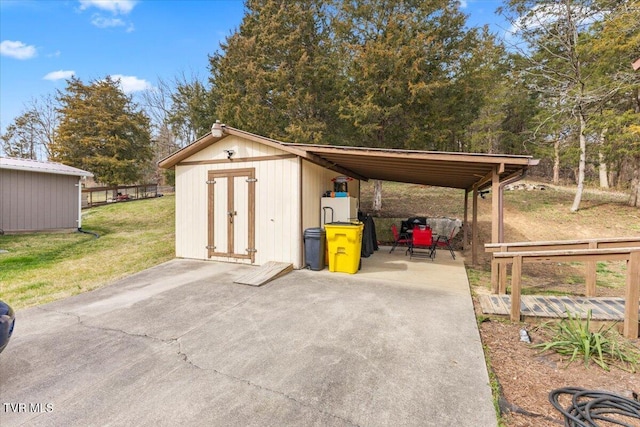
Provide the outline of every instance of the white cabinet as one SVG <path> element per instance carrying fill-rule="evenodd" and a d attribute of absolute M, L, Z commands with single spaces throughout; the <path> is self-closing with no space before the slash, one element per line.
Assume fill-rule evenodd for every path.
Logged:
<path fill-rule="evenodd" d="M 321 200 L 321 224 L 323 227 L 325 223 L 338 222 L 346 222 L 357 221 L 358 217 L 358 199 L 354 197 L 337 197 L 333 198 L 329 197 L 323 197 Z"/>

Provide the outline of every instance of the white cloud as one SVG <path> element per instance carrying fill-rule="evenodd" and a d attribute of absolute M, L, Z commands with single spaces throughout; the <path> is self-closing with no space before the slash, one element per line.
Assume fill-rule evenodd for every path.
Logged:
<path fill-rule="evenodd" d="M 0 43 L 0 55 L 7 56 L 14 58 L 23 60 L 32 58 L 36 56 L 36 50 L 35 46 L 27 45 L 19 41 L 15 41 L 5 40 Z"/>
<path fill-rule="evenodd" d="M 109 76 L 115 81 L 119 81 L 120 86 L 124 93 L 127 94 L 154 88 L 150 83 L 143 79 L 140 79 L 134 76 L 127 76 L 116 74 Z"/>
<path fill-rule="evenodd" d="M 84 10 L 94 7 L 103 10 L 111 12 L 114 14 L 121 14 L 125 15 L 131 12 L 135 6 L 137 2 L 136 0 L 79 0 L 81 5 L 79 9 Z"/>
<path fill-rule="evenodd" d="M 125 22 L 118 18 L 106 18 L 102 16 L 97 14 L 92 17 L 91 23 L 95 26 L 99 28 L 108 28 L 113 27 L 124 26 Z"/>
<path fill-rule="evenodd" d="M 460 4 L 460 8 L 465 9 L 468 7 L 468 2 L 465 0 L 459 0 Z"/>
<path fill-rule="evenodd" d="M 60 71 L 54 71 L 49 73 L 42 78 L 45 80 L 55 81 L 60 80 L 65 80 L 71 78 L 74 74 L 75 76 L 75 71 L 71 70 L 66 71 L 62 70 L 58 70 Z"/>

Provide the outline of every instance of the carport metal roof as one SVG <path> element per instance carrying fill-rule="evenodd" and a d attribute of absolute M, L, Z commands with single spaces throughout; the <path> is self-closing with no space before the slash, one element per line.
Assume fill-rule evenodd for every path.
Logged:
<path fill-rule="evenodd" d="M 471 153 L 459 153 L 407 150 L 299 144 L 284 144 L 302 150 L 328 162 L 354 172 L 354 175 L 365 178 L 471 190 L 476 184 L 478 190 L 491 186 L 491 176 L 496 167 L 500 175 L 500 181 L 518 175 L 530 166 L 536 165 L 539 161 L 529 156 L 501 155 L 494 155 Z"/>
<path fill-rule="evenodd" d="M 388 149 L 359 147 L 285 143 L 230 127 L 224 126 L 224 132 L 221 138 L 213 137 L 210 133 L 191 144 L 160 161 L 159 165 L 164 168 L 172 168 L 196 152 L 230 135 L 242 137 L 287 151 L 312 162 L 358 179 L 365 180 L 374 179 L 462 189 L 470 191 L 474 188 L 481 190 L 492 185 L 493 172 L 498 172 L 500 182 L 515 176 L 522 175 L 531 166 L 538 165 L 538 160 L 528 156 L 504 155 Z M 236 163 L 242 159 L 233 159 Z"/>

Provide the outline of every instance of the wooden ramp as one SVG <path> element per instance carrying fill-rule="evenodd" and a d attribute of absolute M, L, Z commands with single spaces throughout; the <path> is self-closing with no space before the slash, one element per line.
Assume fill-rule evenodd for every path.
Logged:
<path fill-rule="evenodd" d="M 582 318 L 586 318 L 588 310 L 592 310 L 592 319 L 608 321 L 624 321 L 625 302 L 624 298 L 608 297 L 592 297 L 544 296 L 526 295 L 521 297 L 521 312 L 523 316 L 556 318 L 561 317 L 567 317 L 567 311 L 573 316 L 578 315 Z M 510 295 L 480 295 L 479 301 L 484 314 L 510 315 L 511 300 Z"/>
<path fill-rule="evenodd" d="M 293 267 L 291 263 L 285 263 L 269 261 L 253 271 L 235 280 L 234 283 L 236 283 L 254 286 L 260 286 L 286 274 L 293 270 Z"/>

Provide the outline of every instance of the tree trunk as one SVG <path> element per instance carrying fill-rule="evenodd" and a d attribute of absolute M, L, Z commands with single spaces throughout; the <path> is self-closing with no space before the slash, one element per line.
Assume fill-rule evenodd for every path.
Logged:
<path fill-rule="evenodd" d="M 606 162 L 603 154 L 601 150 L 599 153 L 599 174 L 600 188 L 609 188 L 608 173 L 607 163 Z"/>
<path fill-rule="evenodd" d="M 629 206 L 640 207 L 640 157 L 636 157 L 634 162 L 633 173 L 631 184 L 631 190 L 629 202 Z"/>
<path fill-rule="evenodd" d="M 608 175 L 608 170 L 607 165 L 603 151 L 606 135 L 607 129 L 605 128 L 600 132 L 599 150 L 598 154 L 599 158 L 599 174 L 600 188 L 609 188 Z"/>
<path fill-rule="evenodd" d="M 372 208 L 374 214 L 378 214 L 380 211 L 382 207 L 382 181 L 378 180 L 374 180 L 373 182 L 374 186 L 374 192 Z"/>
<path fill-rule="evenodd" d="M 580 204 L 584 187 L 584 183 L 586 162 L 586 139 L 585 135 L 586 129 L 586 122 L 583 111 L 579 111 L 579 134 L 580 152 L 578 169 L 577 184 L 576 194 L 571 209 L 572 213 L 578 211 Z"/>
<path fill-rule="evenodd" d="M 559 149 L 560 143 L 557 139 L 554 143 L 554 154 L 553 175 L 553 184 L 558 185 L 560 180 L 559 176 L 560 164 L 560 158 Z"/>

